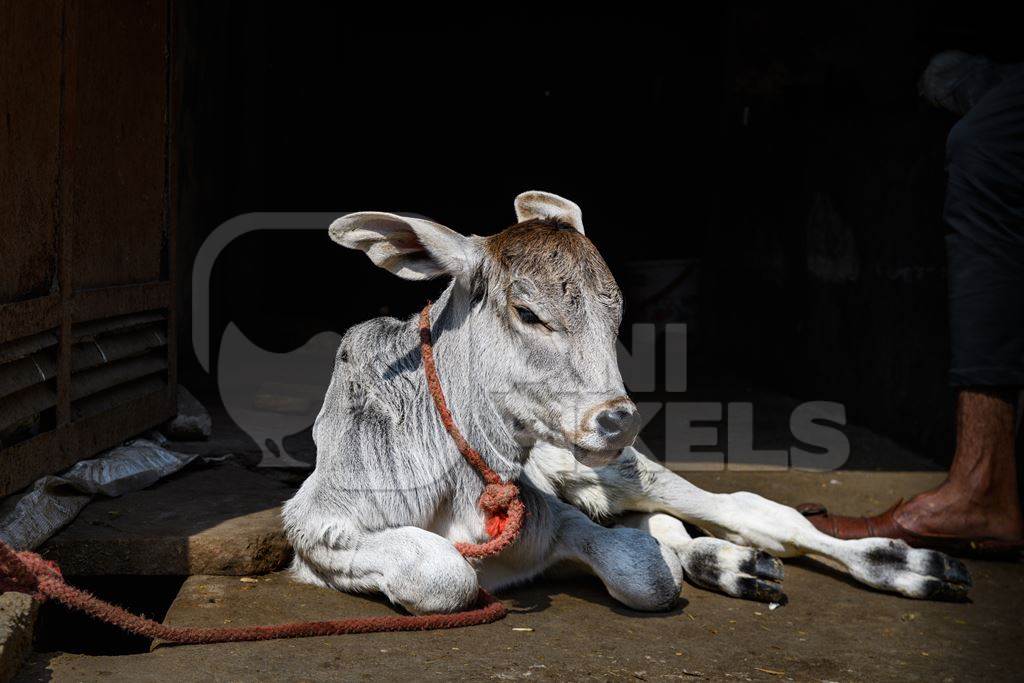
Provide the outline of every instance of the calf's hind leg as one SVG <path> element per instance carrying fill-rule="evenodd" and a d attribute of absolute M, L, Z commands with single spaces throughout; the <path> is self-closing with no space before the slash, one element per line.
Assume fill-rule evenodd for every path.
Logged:
<path fill-rule="evenodd" d="M 574 560 L 587 566 L 603 583 L 611 596 L 628 607 L 642 611 L 662 611 L 670 609 L 678 600 L 682 583 L 682 569 L 677 555 L 673 549 L 661 545 L 648 533 L 639 529 L 624 527 L 606 527 L 596 523 L 579 510 L 553 498 L 549 503 L 555 510 L 557 530 L 555 545 L 547 563 L 549 565 L 562 560 Z"/>
<path fill-rule="evenodd" d="M 663 547 L 675 553 L 679 559 L 685 578 L 703 588 L 719 591 L 733 597 L 784 604 L 788 601 L 780 585 L 785 573 L 781 561 L 761 550 L 734 544 L 728 541 L 707 536 L 692 538 L 682 522 L 675 517 L 661 513 L 627 513 L 616 520 L 619 524 L 648 532 Z"/>
<path fill-rule="evenodd" d="M 459 553 L 451 542 L 431 532 L 415 527 L 401 527 L 372 532 L 349 529 L 342 523 L 333 523 L 318 532 L 310 543 L 302 533 L 290 533 L 296 553 L 292 568 L 294 577 L 299 580 L 351 592 L 380 592 L 413 614 L 458 612 L 470 608 L 477 600 L 479 589 L 475 570 Z"/>

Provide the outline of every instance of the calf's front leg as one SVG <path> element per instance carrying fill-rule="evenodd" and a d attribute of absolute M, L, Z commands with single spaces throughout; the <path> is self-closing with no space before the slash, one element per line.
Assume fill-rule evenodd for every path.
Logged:
<path fill-rule="evenodd" d="M 716 537 L 762 550 L 778 557 L 791 557 L 809 554 L 829 558 L 839 563 L 855 578 L 870 586 L 915 598 L 961 598 L 970 587 L 969 573 L 960 561 L 935 551 L 911 548 L 901 541 L 879 538 L 840 540 L 821 533 L 796 510 L 748 492 L 716 494 L 702 490 L 631 448 L 627 448 L 616 461 L 599 468 L 591 468 L 578 463 L 567 450 L 541 445 L 534 453 L 542 467 L 557 481 L 561 496 L 597 518 L 629 511 L 662 512 L 694 524 Z"/>
<path fill-rule="evenodd" d="M 296 551 L 291 570 L 297 580 L 351 592 L 377 592 L 414 614 L 457 612 L 467 609 L 477 601 L 479 590 L 476 571 L 459 553 L 450 541 L 434 533 L 412 526 L 366 531 L 344 520 L 327 520 L 305 533 L 295 529 L 289 535 Z"/>

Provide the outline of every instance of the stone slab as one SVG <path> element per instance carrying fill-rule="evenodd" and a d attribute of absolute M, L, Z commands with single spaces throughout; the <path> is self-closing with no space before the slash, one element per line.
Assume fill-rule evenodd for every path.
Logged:
<path fill-rule="evenodd" d="M 29 595 L 10 592 L 0 594 L 0 681 L 5 682 L 12 679 L 31 652 L 34 629 L 39 605 Z"/>
<path fill-rule="evenodd" d="M 544 580 L 503 595 L 513 611 L 505 620 L 489 625 L 449 631 L 377 634 L 199 646 L 161 646 L 151 653 L 114 657 L 56 654 L 38 654 L 23 671 L 20 680 L 207 681 L 268 680 L 691 680 L 905 680 L 909 681 L 1010 680 L 1019 675 L 1024 657 L 1019 645 L 1024 589 L 1019 565 L 969 563 L 977 583 L 971 604 L 925 603 L 872 592 L 810 562 L 790 562 L 786 569 L 790 605 L 770 612 L 765 605 L 733 599 L 687 586 L 680 607 L 666 614 L 633 613 L 611 601 L 595 579 Z M 251 584 L 232 577 L 191 577 L 167 617 L 168 623 L 235 626 L 392 613 L 391 608 L 378 601 L 293 583 L 282 574 L 272 574 Z"/>
<path fill-rule="evenodd" d="M 282 568 L 290 558 L 290 549 L 281 530 L 280 506 L 294 491 L 270 476 L 230 463 L 208 467 L 193 467 L 162 481 L 147 489 L 111 499 L 97 499 L 84 509 L 75 521 L 44 544 L 41 551 L 46 558 L 56 561 L 66 575 L 178 575 L 211 574 L 244 575 L 265 573 Z"/>
<path fill-rule="evenodd" d="M 55 653 L 34 655 L 18 680 L 209 681 L 266 680 L 666 680 L 839 681 L 902 680 L 909 681 L 1014 680 L 1024 666 L 1020 615 L 1024 609 L 1024 567 L 1019 563 L 968 561 L 975 583 L 969 603 L 920 602 L 872 591 L 811 560 L 787 561 L 785 585 L 791 604 L 773 611 L 761 604 L 736 600 L 686 585 L 679 607 L 666 614 L 634 613 L 611 600 L 598 582 L 591 577 L 545 578 L 501 595 L 513 612 L 504 620 L 490 625 L 439 632 L 376 634 L 202 646 L 160 646 L 150 653 L 109 658 Z M 294 583 L 276 572 L 252 582 L 224 576 L 195 576 L 187 580 L 165 621 L 176 624 L 236 626 L 395 613 L 385 602 Z M 942 476 L 880 473 L 799 474 L 722 472 L 692 476 L 701 486 L 724 491 L 745 488 L 795 503 L 814 495 L 848 512 L 865 512 L 932 484 Z"/>
<path fill-rule="evenodd" d="M 899 498 L 907 498 L 937 485 L 945 479 L 946 473 L 939 471 L 909 472 L 840 471 L 821 473 L 797 471 L 772 472 L 756 471 L 695 471 L 674 470 L 681 476 L 704 489 L 718 493 L 750 491 L 781 503 L 794 506 L 806 502 L 820 502 L 837 514 L 858 515 L 879 513 L 887 509 Z"/>

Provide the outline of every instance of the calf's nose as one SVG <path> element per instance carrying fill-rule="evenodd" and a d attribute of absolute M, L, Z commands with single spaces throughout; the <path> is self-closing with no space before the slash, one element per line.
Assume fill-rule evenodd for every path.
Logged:
<path fill-rule="evenodd" d="M 623 447 L 631 443 L 640 429 L 640 417 L 635 405 L 630 402 L 628 404 L 622 403 L 616 405 L 597 414 L 595 421 L 597 429 L 601 436 L 609 442 L 609 446 L 614 448 Z"/>

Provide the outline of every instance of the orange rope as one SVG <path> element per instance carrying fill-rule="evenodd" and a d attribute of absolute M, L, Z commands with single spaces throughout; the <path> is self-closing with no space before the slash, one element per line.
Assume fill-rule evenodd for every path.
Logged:
<path fill-rule="evenodd" d="M 495 622 L 508 614 L 505 606 L 481 588 L 476 607 L 460 613 L 410 616 L 387 616 L 232 628 L 220 627 L 202 628 L 166 625 L 131 613 L 66 583 L 57 565 L 30 551 L 16 552 L 7 543 L 0 542 L 0 591 L 15 591 L 29 594 L 41 601 L 52 599 L 71 609 L 81 611 L 99 620 L 135 634 L 175 643 L 206 643 L 261 640 L 388 631 L 412 631 L 454 628 Z M 486 526 L 492 539 L 482 544 L 457 543 L 456 548 L 466 558 L 482 558 L 499 553 L 516 539 L 522 527 L 525 511 L 516 486 L 501 479 L 468 443 L 458 429 L 447 406 L 436 371 L 431 338 L 428 303 L 420 317 L 420 332 L 423 363 L 429 389 L 443 424 L 465 458 L 483 478 L 485 485 L 479 504 L 486 517 Z"/>
<path fill-rule="evenodd" d="M 456 549 L 466 557 L 475 558 L 485 557 L 499 553 L 514 541 L 521 530 L 525 515 L 525 507 L 519 497 L 518 487 L 510 482 L 502 482 L 498 474 L 488 466 L 481 455 L 466 440 L 456 425 L 446 402 L 436 369 L 433 353 L 430 320 L 430 302 L 421 312 L 419 327 L 422 358 L 429 391 L 445 428 L 466 460 L 481 476 L 485 483 L 485 488 L 478 503 L 485 514 L 487 528 L 492 539 L 482 544 L 456 543 Z"/>

